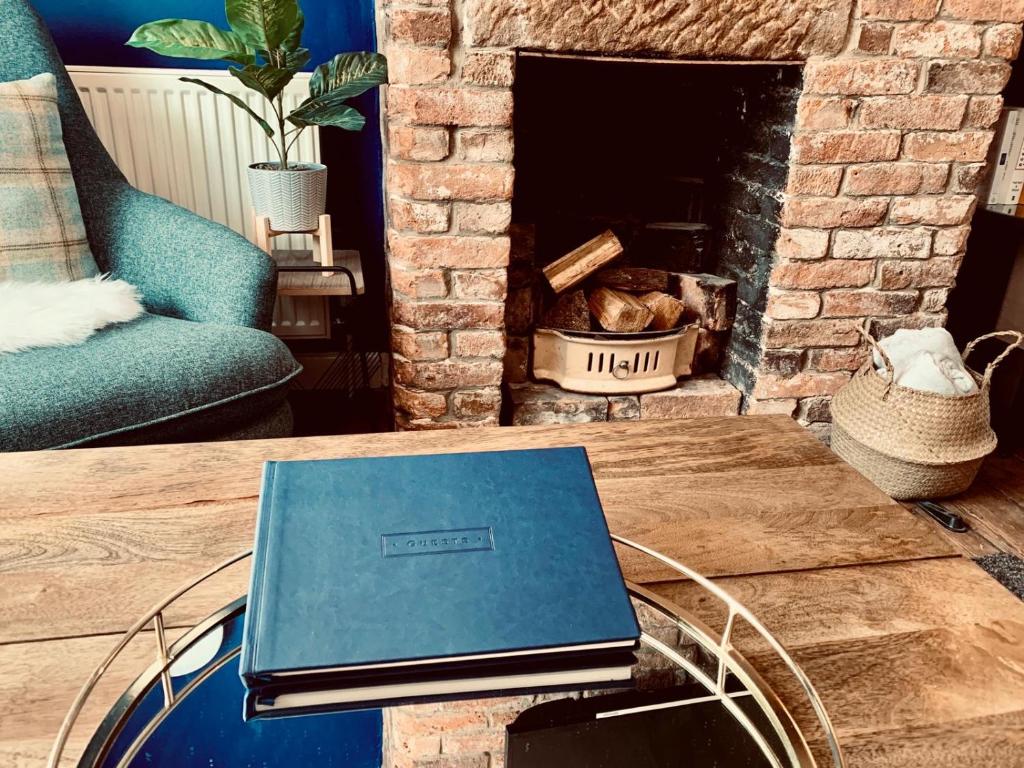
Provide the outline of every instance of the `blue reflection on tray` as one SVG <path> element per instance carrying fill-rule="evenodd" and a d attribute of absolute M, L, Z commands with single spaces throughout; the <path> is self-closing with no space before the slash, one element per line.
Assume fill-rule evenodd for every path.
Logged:
<path fill-rule="evenodd" d="M 197 640 L 172 666 L 172 688 L 180 698 L 143 741 L 126 765 L 132 768 L 167 766 L 186 768 L 278 768 L 298 766 L 316 766 L 326 768 L 379 768 L 381 763 L 382 721 L 380 710 L 332 713 L 289 718 L 242 721 L 244 690 L 238 671 L 244 609 L 239 607 L 203 636 L 207 641 Z M 135 698 L 128 692 L 90 745 L 82 765 L 115 768 L 128 754 L 137 738 L 160 716 L 164 703 L 159 677 Z M 116 711 L 129 712 L 118 726 Z M 195 658 L 197 650 L 204 658 Z M 189 691 L 188 685 L 198 681 Z"/>

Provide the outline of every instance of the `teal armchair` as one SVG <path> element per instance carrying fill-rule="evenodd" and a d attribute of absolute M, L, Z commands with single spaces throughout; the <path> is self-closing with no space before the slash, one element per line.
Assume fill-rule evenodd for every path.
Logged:
<path fill-rule="evenodd" d="M 63 132 L 91 249 L 100 269 L 139 287 L 147 312 L 135 322 L 104 328 L 82 345 L 0 355 L 0 452 L 78 446 L 285 436 L 291 432 L 291 416 L 286 399 L 288 383 L 301 369 L 284 345 L 268 332 L 275 298 L 275 269 L 270 257 L 236 233 L 160 198 L 134 190 L 117 168 L 92 129 L 44 24 L 25 0 L 0 0 L 0 37 L 7 54 L 0 58 L 0 81 L 24 79 L 45 71 L 56 75 Z"/>

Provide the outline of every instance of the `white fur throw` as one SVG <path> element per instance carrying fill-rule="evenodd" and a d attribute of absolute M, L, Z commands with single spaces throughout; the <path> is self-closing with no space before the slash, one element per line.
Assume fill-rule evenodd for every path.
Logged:
<path fill-rule="evenodd" d="M 15 352 L 34 347 L 76 345 L 86 340 L 96 331 L 112 323 L 125 322 L 137 318 L 143 311 L 138 290 L 133 286 L 121 280 L 107 280 L 104 275 L 71 282 L 39 283 L 0 282 L 0 354 Z"/>

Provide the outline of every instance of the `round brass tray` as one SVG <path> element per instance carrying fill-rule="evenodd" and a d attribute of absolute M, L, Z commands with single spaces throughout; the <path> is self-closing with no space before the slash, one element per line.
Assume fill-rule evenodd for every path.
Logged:
<path fill-rule="evenodd" d="M 698 585 L 703 597 L 712 597 L 724 612 L 724 627 L 719 631 L 644 587 L 627 581 L 627 587 L 641 618 L 641 671 L 645 652 L 677 669 L 690 683 L 700 684 L 702 696 L 660 706 L 681 706 L 695 702 L 718 702 L 755 744 L 766 764 L 775 768 L 814 768 L 828 764 L 841 768 L 845 765 L 829 716 L 811 682 L 789 654 L 751 612 L 713 582 L 680 563 L 642 545 L 613 535 L 615 543 L 654 559 Z M 66 756 L 68 741 L 79 717 L 112 663 L 140 632 L 152 624 L 156 645 L 156 659 L 115 703 L 88 742 L 77 763 L 80 768 L 122 768 L 141 758 L 161 760 L 146 751 L 147 740 L 179 707 L 240 654 L 239 641 L 223 642 L 224 627 L 240 628 L 246 600 L 244 595 L 198 624 L 169 646 L 164 625 L 164 612 L 192 590 L 252 554 L 248 551 L 235 555 L 171 593 L 131 627 L 93 671 L 67 713 L 51 749 L 47 765 L 56 768 Z M 745 624 L 770 655 L 778 686 L 778 668 L 787 676 L 788 688 L 797 691 L 814 716 L 799 726 L 774 690 L 732 643 L 739 625 Z M 172 679 L 199 644 L 215 636 L 214 653 L 189 674 Z M 666 640 L 665 628 L 678 632 L 679 643 Z M 241 700 L 239 696 L 236 718 L 241 719 Z M 821 745 L 813 751 L 808 742 Z M 163 696 L 154 703 L 158 690 Z"/>

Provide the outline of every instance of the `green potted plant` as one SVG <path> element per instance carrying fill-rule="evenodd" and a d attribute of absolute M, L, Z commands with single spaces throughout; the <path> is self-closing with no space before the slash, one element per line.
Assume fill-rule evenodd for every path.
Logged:
<path fill-rule="evenodd" d="M 174 57 L 232 62 L 228 72 L 244 85 L 268 100 L 277 125 L 272 125 L 239 98 L 197 78 L 181 77 L 229 100 L 256 121 L 275 147 L 278 158 L 249 165 L 248 176 L 255 213 L 269 216 L 271 228 L 280 231 L 316 230 L 318 216 L 324 212 L 327 168 L 321 164 L 289 161 L 289 152 L 302 131 L 311 125 L 332 126 L 353 131 L 362 130 L 366 118 L 346 101 L 386 82 L 386 59 L 374 51 L 341 53 L 315 68 L 309 82 L 309 97 L 286 115 L 281 92 L 310 59 L 309 51 L 300 45 L 305 18 L 296 0 L 225 0 L 225 13 L 229 29 L 225 30 L 202 20 L 167 19 L 146 23 L 136 29 L 126 44 Z"/>

